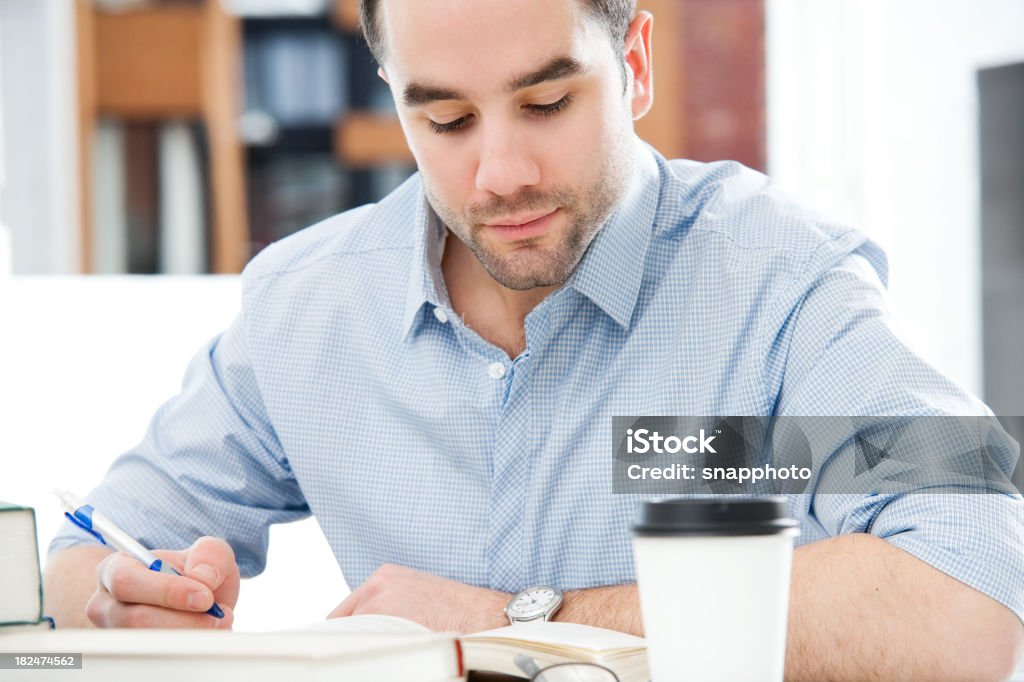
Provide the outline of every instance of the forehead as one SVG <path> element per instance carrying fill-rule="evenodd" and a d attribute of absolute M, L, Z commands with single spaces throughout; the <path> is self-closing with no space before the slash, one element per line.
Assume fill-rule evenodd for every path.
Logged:
<path fill-rule="evenodd" d="M 384 68 L 392 82 L 423 81 L 453 85 L 466 92 L 482 91 L 504 86 L 511 77 L 542 66 L 558 55 L 571 57 L 586 65 L 593 64 L 602 50 L 608 50 L 607 36 L 601 24 L 576 0 L 382 0 L 379 17 L 387 44 Z"/>

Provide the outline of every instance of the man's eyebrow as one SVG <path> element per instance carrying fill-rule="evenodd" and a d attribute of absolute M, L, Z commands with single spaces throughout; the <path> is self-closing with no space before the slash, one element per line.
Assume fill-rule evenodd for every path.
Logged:
<path fill-rule="evenodd" d="M 506 86 L 508 91 L 512 92 L 537 85 L 547 81 L 563 78 L 583 73 L 586 69 L 578 60 L 568 56 L 560 56 L 552 59 L 539 69 L 533 72 L 514 77 Z M 404 88 L 402 98 L 405 105 L 411 107 L 420 106 L 437 101 L 454 100 L 466 100 L 467 98 L 463 93 L 447 87 L 411 82 Z"/>
<path fill-rule="evenodd" d="M 448 88 L 416 83 L 412 82 L 407 85 L 403 92 L 403 101 L 405 105 L 411 107 L 424 105 L 435 101 L 452 100 L 465 100 L 466 98 L 463 94 L 455 90 Z"/>
<path fill-rule="evenodd" d="M 570 56 L 560 56 L 552 59 L 536 71 L 513 78 L 506 88 L 511 92 L 530 87 L 549 81 L 576 75 L 583 73 L 586 69 L 580 62 Z"/>

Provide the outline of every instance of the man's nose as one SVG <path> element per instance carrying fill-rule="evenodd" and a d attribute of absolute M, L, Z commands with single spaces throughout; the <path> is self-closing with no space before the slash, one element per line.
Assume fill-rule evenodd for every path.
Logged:
<path fill-rule="evenodd" d="M 513 195 L 523 187 L 539 184 L 540 180 L 540 168 L 528 145 L 524 140 L 520 139 L 511 125 L 495 122 L 491 122 L 483 131 L 476 177 L 476 188 L 501 196 Z"/>

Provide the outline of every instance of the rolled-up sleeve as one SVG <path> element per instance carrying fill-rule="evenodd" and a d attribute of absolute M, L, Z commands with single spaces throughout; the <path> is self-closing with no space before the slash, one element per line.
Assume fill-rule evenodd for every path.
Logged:
<path fill-rule="evenodd" d="M 906 415 L 988 415 L 985 405 L 913 353 L 895 333 L 886 304 L 879 268 L 862 255 L 854 254 L 841 259 L 805 285 L 795 281 L 793 295 L 782 314 L 781 332 L 773 341 L 774 352 L 784 354 L 784 376 L 778 396 L 777 414 L 811 416 Z M 927 488 L 889 493 L 860 492 L 856 494 L 811 492 L 806 501 L 808 515 L 818 531 L 829 537 L 847 533 L 871 533 L 906 551 L 952 577 L 1001 602 L 1024 619 L 1024 498 L 995 485 L 968 493 L 929 493 Z M 848 444 L 820 462 L 819 467 L 847 466 L 857 450 Z M 1007 478 L 1012 475 L 1016 445 L 1005 435 L 1004 454 L 995 463 Z"/>
<path fill-rule="evenodd" d="M 180 394 L 165 403 L 154 416 L 140 445 L 118 457 L 100 484 L 84 498 L 145 545 L 152 548 L 182 549 L 204 534 L 222 537 L 232 545 L 243 577 L 260 573 L 265 566 L 270 524 L 299 520 L 310 512 L 266 412 L 246 346 L 244 313 L 223 333 L 201 350 L 189 364 Z M 94 539 L 67 521 L 48 547 L 50 553 Z"/>
<path fill-rule="evenodd" d="M 825 494 L 814 496 L 813 514 L 831 536 L 849 533 L 870 533 L 911 554 L 946 574 L 1002 603 L 1013 611 L 1024 621 L 1024 592 L 1021 587 L 1021 577 L 1024 573 L 1024 505 L 1018 497 L 998 493 L 934 494 L 920 492 L 897 495 L 853 495 Z"/>

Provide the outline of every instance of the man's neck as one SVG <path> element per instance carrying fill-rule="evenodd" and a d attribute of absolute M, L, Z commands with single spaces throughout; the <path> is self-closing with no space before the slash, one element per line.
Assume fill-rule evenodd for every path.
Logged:
<path fill-rule="evenodd" d="M 506 288 L 492 278 L 469 248 L 456 236 L 450 234 L 446 240 L 441 266 L 444 279 L 453 308 L 462 318 L 465 324 L 486 340 L 504 350 L 511 359 L 517 357 L 526 348 L 524 320 L 529 313 L 558 286 L 542 287 L 521 291 Z"/>

